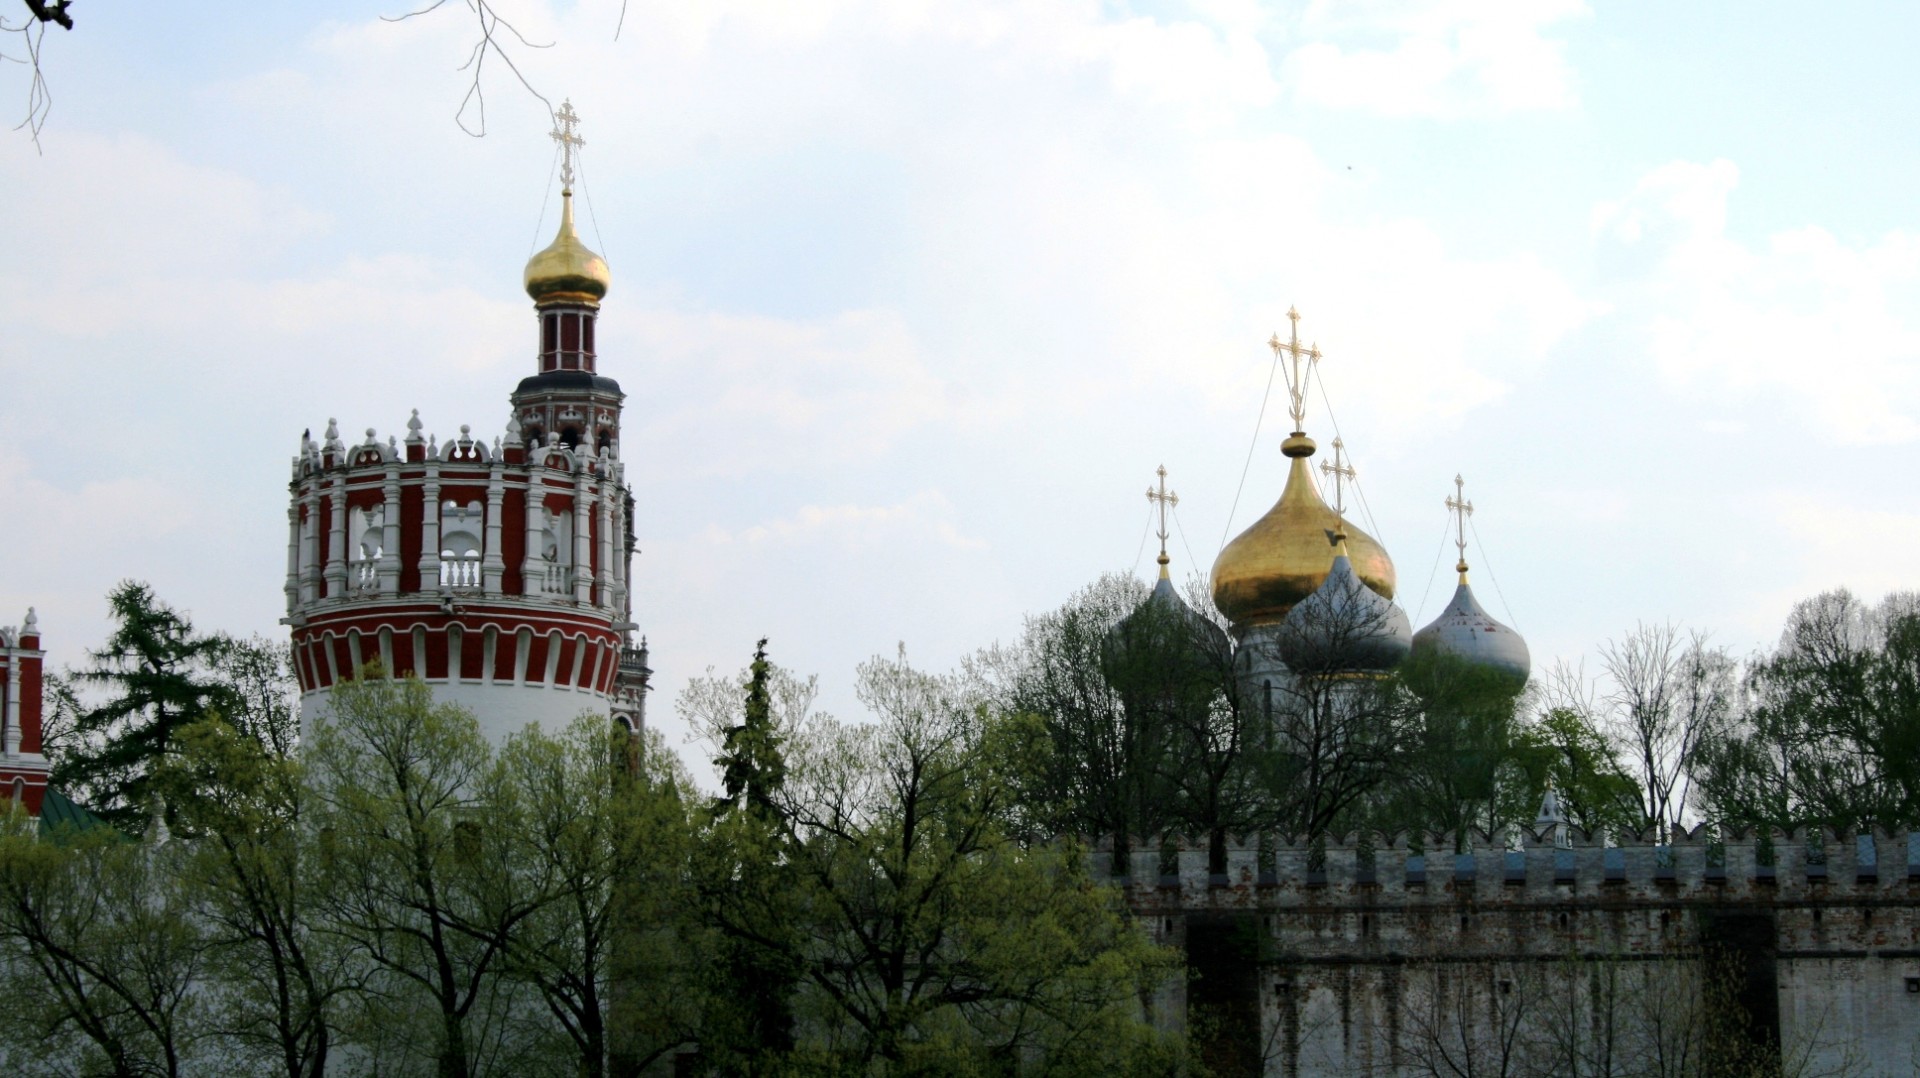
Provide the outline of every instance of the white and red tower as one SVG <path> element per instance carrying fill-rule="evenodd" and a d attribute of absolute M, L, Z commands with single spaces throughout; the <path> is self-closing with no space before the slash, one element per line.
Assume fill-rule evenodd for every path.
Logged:
<path fill-rule="evenodd" d="M 29 816 L 39 816 L 48 780 L 48 763 L 42 751 L 43 657 L 36 615 L 30 608 L 20 627 L 0 627 L 0 796 L 24 807 Z"/>
<path fill-rule="evenodd" d="M 563 147 L 561 223 L 555 241 L 528 261 L 524 286 L 536 305 L 539 339 L 537 370 L 514 389 L 506 431 L 489 445 L 465 427 L 444 443 L 424 434 L 416 409 L 403 441 L 367 430 L 365 441 L 349 446 L 331 420 L 322 442 L 305 435 L 293 464 L 285 592 L 303 714 L 316 714 L 334 686 L 375 663 L 394 675 L 417 675 L 432 686 L 437 697 L 470 708 L 495 742 L 535 720 L 553 731 L 585 710 L 611 715 L 637 734 L 643 723 L 648 675 L 645 646 L 632 647 L 630 568 L 633 546 L 632 499 L 619 455 L 620 387 L 596 369 L 595 320 L 610 281 L 606 263 L 575 234 L 571 200 L 577 116 L 563 104 L 554 136 Z"/>

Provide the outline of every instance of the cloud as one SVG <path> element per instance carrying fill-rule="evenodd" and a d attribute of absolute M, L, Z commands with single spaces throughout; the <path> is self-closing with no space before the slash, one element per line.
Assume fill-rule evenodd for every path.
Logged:
<path fill-rule="evenodd" d="M 1743 242 L 1728 233 L 1729 212 L 1740 171 L 1729 161 L 1674 161 L 1649 171 L 1626 198 L 1597 205 L 1593 217 L 1599 265 L 1623 318 L 1671 390 L 1769 400 L 1799 412 L 1826 440 L 1857 445 L 1904 443 L 1920 437 L 1920 246 L 1920 237 L 1899 230 L 1865 245 L 1847 242 L 1813 225 L 1776 232 L 1757 245 Z"/>
<path fill-rule="evenodd" d="M 791 515 L 760 522 L 731 532 L 712 524 L 701 533 L 701 539 L 717 546 L 745 545 L 771 547 L 823 542 L 849 549 L 879 549 L 894 544 L 918 544 L 918 540 L 929 538 L 939 545 L 965 551 L 979 551 L 989 548 L 985 540 L 963 534 L 954 521 L 955 511 L 950 501 L 938 491 L 924 490 L 894 505 L 804 505 Z"/>
<path fill-rule="evenodd" d="M 1564 42 L 1547 35 L 1550 27 L 1591 14 L 1580 0 L 1338 0 L 1314 0 L 1299 22 L 1299 32 L 1308 40 L 1286 55 L 1283 65 L 1287 84 L 1300 100 L 1327 108 L 1367 112 L 1383 116 L 1444 118 L 1566 108 L 1576 104 L 1575 75 L 1564 54 Z"/>

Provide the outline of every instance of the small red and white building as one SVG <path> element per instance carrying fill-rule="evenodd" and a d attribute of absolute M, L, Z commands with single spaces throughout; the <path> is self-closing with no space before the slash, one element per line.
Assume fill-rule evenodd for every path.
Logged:
<path fill-rule="evenodd" d="M 47 785 L 48 763 L 42 751 L 43 691 L 43 665 L 44 657 L 36 615 L 30 607 L 20 627 L 0 627 L 0 685 L 5 686 L 0 698 L 0 797 L 24 807 L 29 816 L 39 816 Z"/>
<path fill-rule="evenodd" d="M 465 426 L 445 442 L 425 433 L 416 409 L 403 435 L 347 443 L 332 420 L 320 441 L 304 435 L 291 472 L 285 596 L 303 716 L 318 715 L 333 688 L 371 668 L 427 681 L 437 698 L 471 709 L 495 743 L 533 721 L 555 731 L 585 710 L 611 716 L 636 733 L 642 728 L 648 676 L 646 644 L 633 645 L 630 569 L 634 547 L 633 501 L 619 452 L 622 390 L 598 369 L 594 325 L 610 279 L 605 263 L 575 233 L 571 200 L 574 113 L 563 106 L 557 137 L 565 149 L 561 224 L 555 241 L 529 261 L 524 277 L 538 326 L 535 371 L 514 388 L 505 431 L 489 443 Z"/>

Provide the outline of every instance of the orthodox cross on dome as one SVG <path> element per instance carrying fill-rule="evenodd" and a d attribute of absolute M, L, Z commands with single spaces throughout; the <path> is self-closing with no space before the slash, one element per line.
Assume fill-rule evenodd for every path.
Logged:
<path fill-rule="evenodd" d="M 1471 501 L 1464 499 L 1464 483 L 1460 474 L 1455 475 L 1456 495 L 1448 497 L 1445 501 L 1445 506 L 1455 518 L 1456 526 L 1456 544 L 1459 554 L 1456 571 L 1461 574 L 1461 582 L 1465 584 L 1468 567 L 1464 554 L 1466 543 L 1464 536 L 1467 518 L 1473 514 L 1474 507 Z"/>
<path fill-rule="evenodd" d="M 1332 443 L 1333 460 L 1320 463 L 1320 470 L 1331 479 L 1334 489 L 1334 506 L 1337 515 L 1344 517 L 1344 484 L 1357 480 L 1357 471 L 1343 455 L 1343 442 L 1337 436 Z"/>
<path fill-rule="evenodd" d="M 1166 543 L 1169 536 L 1167 528 L 1167 510 L 1178 505 L 1178 494 L 1166 489 L 1167 471 L 1163 464 L 1157 468 L 1158 488 L 1149 487 L 1145 495 L 1149 501 L 1156 504 L 1158 513 L 1159 523 L 1157 533 L 1160 543 L 1160 552 L 1157 560 L 1160 567 L 1160 573 L 1163 578 L 1167 577 L 1169 560 Z"/>
<path fill-rule="evenodd" d="M 570 99 L 566 99 L 555 115 L 555 128 L 549 136 L 560 144 L 563 156 L 560 173 L 563 184 L 563 192 L 570 192 L 574 179 L 573 156 L 578 147 L 584 146 L 584 140 L 575 132 L 580 119 L 572 109 Z"/>
<path fill-rule="evenodd" d="M 1268 342 L 1277 359 L 1284 353 L 1292 360 L 1287 369 L 1289 391 L 1291 402 L 1290 410 L 1295 434 L 1304 433 L 1306 378 L 1310 373 L 1312 365 L 1317 364 L 1322 354 L 1315 344 L 1303 347 L 1299 341 L 1298 324 L 1301 317 L 1297 309 L 1290 307 L 1287 313 L 1291 323 L 1289 340 L 1281 341 L 1276 331 Z"/>

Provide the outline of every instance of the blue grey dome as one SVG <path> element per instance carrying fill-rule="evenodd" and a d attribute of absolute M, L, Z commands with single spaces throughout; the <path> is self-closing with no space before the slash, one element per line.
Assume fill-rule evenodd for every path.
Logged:
<path fill-rule="evenodd" d="M 1524 640 L 1517 632 L 1493 619 L 1478 603 L 1463 575 L 1451 603 L 1434 621 L 1413 636 L 1413 648 L 1421 655 L 1435 654 L 1453 657 L 1473 665 L 1498 672 L 1524 684 L 1530 675 L 1530 652 Z"/>
<path fill-rule="evenodd" d="M 1390 670 L 1409 655 L 1412 645 L 1411 625 L 1405 612 L 1358 578 L 1345 551 L 1336 555 L 1326 578 L 1314 592 L 1296 604 L 1282 621 L 1276 641 L 1281 657 L 1291 669 L 1303 673 L 1372 673 Z"/>
<path fill-rule="evenodd" d="M 1211 620 L 1197 612 L 1181 597 L 1163 567 L 1162 572 L 1148 596 L 1135 611 L 1124 619 L 1123 624 L 1132 623 L 1147 609 L 1152 608 L 1172 615 L 1179 620 L 1174 623 L 1188 626 L 1198 647 L 1224 653 L 1227 643 L 1226 632 Z"/>

